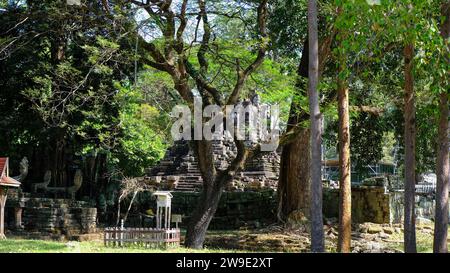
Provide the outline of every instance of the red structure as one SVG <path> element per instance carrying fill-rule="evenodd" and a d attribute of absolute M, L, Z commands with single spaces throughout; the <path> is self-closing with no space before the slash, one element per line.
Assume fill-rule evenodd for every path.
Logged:
<path fill-rule="evenodd" d="M 0 239 L 4 239 L 6 238 L 4 232 L 4 210 L 6 202 L 8 189 L 12 187 L 15 188 L 20 187 L 21 183 L 14 179 L 10 177 L 9 176 L 9 160 L 8 158 L 0 157 Z"/>

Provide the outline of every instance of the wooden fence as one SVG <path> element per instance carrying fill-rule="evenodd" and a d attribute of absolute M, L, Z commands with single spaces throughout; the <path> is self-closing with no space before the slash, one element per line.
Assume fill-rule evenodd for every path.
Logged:
<path fill-rule="evenodd" d="M 178 246 L 180 243 L 180 229 L 164 229 L 142 228 L 127 228 L 113 227 L 111 228 L 106 228 L 104 231 L 104 240 L 105 246 L 128 246 L 157 247 L 161 247 Z"/>

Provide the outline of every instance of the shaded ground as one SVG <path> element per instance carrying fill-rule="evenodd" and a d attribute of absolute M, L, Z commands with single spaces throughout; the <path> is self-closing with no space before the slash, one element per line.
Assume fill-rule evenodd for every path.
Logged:
<path fill-rule="evenodd" d="M 104 247 L 101 234 L 92 234 L 77 238 L 82 241 L 56 241 L 43 236 L 40 240 L 23 239 L 25 237 L 9 235 L 8 240 L 0 241 L 0 253 L 14 253 L 19 252 L 42 253 L 159 253 L 199 253 L 248 252 L 308 252 L 310 243 L 308 225 L 285 228 L 276 225 L 256 230 L 216 231 L 209 232 L 205 244 L 205 250 L 192 250 L 181 247 L 165 249 L 149 249 L 134 247 L 120 248 Z M 363 252 L 376 253 L 380 252 L 389 253 L 395 253 L 402 252 L 403 246 L 403 230 L 400 225 L 382 225 L 367 223 L 353 226 L 352 241 L 352 252 L 359 253 Z M 417 243 L 419 252 L 432 252 L 433 234 L 433 226 L 429 224 L 417 225 Z M 337 240 L 337 227 L 335 223 L 329 223 L 325 226 L 326 244 L 326 252 L 335 252 Z"/>
<path fill-rule="evenodd" d="M 207 246 L 212 248 L 235 249 L 250 251 L 291 252 L 309 252 L 310 240 L 307 226 L 287 229 L 277 226 L 274 226 L 263 229 L 257 230 L 243 230 L 231 232 L 210 232 L 206 242 Z M 403 251 L 403 228 L 399 225 L 383 225 L 366 223 L 353 226 L 352 239 L 352 252 L 357 253 L 398 253 Z M 432 252 L 433 236 L 433 225 L 417 225 L 417 243 L 419 252 Z M 330 224 L 325 227 L 326 243 L 326 252 L 336 252 L 337 237 L 338 233 L 336 224 Z"/>

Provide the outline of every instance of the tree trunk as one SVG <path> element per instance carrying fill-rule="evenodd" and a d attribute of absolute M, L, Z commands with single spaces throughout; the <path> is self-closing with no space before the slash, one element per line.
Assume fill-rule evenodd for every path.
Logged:
<path fill-rule="evenodd" d="M 277 215 L 279 220 L 293 222 L 297 221 L 303 215 L 310 218 L 310 189 L 311 185 L 310 174 L 310 157 L 305 155 L 310 155 L 310 128 L 302 124 L 309 119 L 309 113 L 303 111 L 296 101 L 292 101 L 291 105 L 287 128 L 287 132 L 294 132 L 293 140 L 284 145 L 281 156 L 280 169 L 280 173 L 277 192 L 278 194 L 278 211 Z M 304 40 L 301 59 L 297 73 L 300 78 L 297 82 L 296 89 L 299 96 L 307 96 L 307 88 L 305 79 L 308 79 L 309 61 L 309 37 Z M 331 51 L 331 45 L 335 35 L 335 31 L 332 31 L 321 43 L 319 50 L 319 77 L 325 66 Z"/>
<path fill-rule="evenodd" d="M 278 218 L 283 221 L 287 221 L 293 223 L 301 218 L 305 217 L 309 218 L 310 190 L 309 161 L 309 146 L 310 132 L 309 128 L 303 128 L 299 135 L 290 143 L 284 146 L 281 156 L 280 169 L 280 174 L 277 192 L 278 194 Z"/>
<path fill-rule="evenodd" d="M 349 116 L 349 91 L 347 82 L 340 77 L 342 77 L 341 73 L 345 71 L 345 59 L 341 59 L 338 78 L 338 103 L 339 125 L 339 162 L 340 180 L 339 219 L 338 252 L 350 253 L 351 243 L 351 174 L 350 151 L 350 139 Z"/>
<path fill-rule="evenodd" d="M 52 173 L 53 187 L 63 187 L 67 186 L 67 171 L 66 164 L 67 166 L 66 148 L 65 131 L 61 128 L 56 128 L 53 145 L 51 149 L 53 149 L 52 165 L 51 169 Z"/>
<path fill-rule="evenodd" d="M 322 118 L 319 107 L 319 98 L 317 89 L 319 77 L 318 35 L 318 21 L 317 0 L 308 0 L 308 23 L 309 45 L 309 73 L 308 88 L 309 104 L 311 127 L 311 170 L 310 168 L 311 177 L 311 252 L 324 252 L 324 237 L 322 211 L 322 191 L 321 168 L 322 163 L 321 156 L 321 151 L 322 133 L 321 126 Z"/>
<path fill-rule="evenodd" d="M 206 237 L 206 233 L 210 223 L 216 211 L 221 197 L 226 184 L 232 181 L 220 181 L 216 179 L 213 183 L 212 187 L 208 187 L 207 189 L 203 189 L 196 208 L 193 213 L 189 222 L 187 229 L 185 242 L 185 246 L 189 248 L 198 249 L 202 249 L 204 241 Z"/>
<path fill-rule="evenodd" d="M 436 204 L 435 221 L 434 244 L 433 248 L 435 253 L 448 253 L 447 239 L 449 216 L 449 182 L 450 178 L 449 165 L 449 144 L 448 140 L 449 132 L 449 123 L 448 119 L 449 115 L 448 96 L 445 92 L 440 95 L 440 114 L 438 136 L 438 145 L 437 168 L 436 175 L 437 173 Z"/>
<path fill-rule="evenodd" d="M 439 110 L 440 114 L 438 132 L 438 142 L 436 172 L 437 177 L 436 200 L 435 223 L 433 250 L 436 253 L 447 253 L 448 251 L 447 239 L 448 235 L 449 211 L 449 185 L 450 181 L 449 156 L 450 158 L 449 149 L 449 110 L 448 91 L 440 94 Z M 450 1 L 446 1 L 448 2 L 442 6 L 442 15 L 446 18 L 444 23 L 441 27 L 441 34 L 444 39 L 448 39 L 450 36 Z"/>
<path fill-rule="evenodd" d="M 413 73 L 413 66 L 414 48 L 413 44 L 409 43 L 405 45 L 404 51 L 405 69 L 404 67 L 405 79 L 404 114 L 404 125 L 405 159 L 405 196 L 404 219 L 404 250 L 408 253 L 413 253 L 417 252 L 416 245 L 415 218 L 415 187 L 416 179 L 415 168 L 416 164 L 415 159 L 415 139 L 416 135 L 415 114 L 415 97 L 413 88 L 414 84 Z"/>
<path fill-rule="evenodd" d="M 309 218 L 310 210 L 310 185 L 309 164 L 310 142 L 310 129 L 301 124 L 309 119 L 308 113 L 305 113 L 294 100 L 291 104 L 287 128 L 287 132 L 293 131 L 301 126 L 300 130 L 292 141 L 283 146 L 280 164 L 280 172 L 277 191 L 278 197 L 278 219 L 282 221 L 287 221 L 293 223 L 305 217 Z M 308 73 L 308 42 L 304 43 L 302 58 L 299 66 L 298 75 L 301 77 L 307 77 Z M 299 95 L 306 95 L 306 85 L 304 81 L 300 79 L 297 83 L 296 89 Z"/>
<path fill-rule="evenodd" d="M 133 194 L 133 195 L 131 199 L 127 210 L 125 214 L 123 219 L 124 223 L 126 223 L 129 213 L 132 207 L 134 201 L 138 193 L 138 191 L 135 191 Z"/>
<path fill-rule="evenodd" d="M 206 236 L 206 232 L 213 217 L 216 211 L 224 189 L 233 179 L 235 173 L 241 169 L 248 156 L 248 152 L 243 141 L 239 141 L 235 140 L 235 144 L 237 149 L 237 154 L 226 170 L 217 172 L 214 166 L 214 159 L 212 141 L 200 140 L 202 141 L 193 141 L 195 153 L 196 153 L 199 167 L 203 180 L 203 189 L 200 197 L 198 200 L 196 208 L 193 213 L 189 222 L 187 229 L 185 241 L 185 246 L 191 248 L 198 249 L 202 248 Z"/>
<path fill-rule="evenodd" d="M 193 142 L 194 150 L 196 154 L 200 171 L 203 179 L 203 189 L 199 198 L 195 209 L 192 214 L 187 228 L 185 242 L 185 246 L 189 248 L 202 249 L 208 227 L 216 211 L 225 186 L 220 179 L 213 164 L 214 160 L 213 149 L 211 141 L 202 140 Z M 223 181 L 224 183 L 231 182 L 232 178 L 228 181 Z"/>

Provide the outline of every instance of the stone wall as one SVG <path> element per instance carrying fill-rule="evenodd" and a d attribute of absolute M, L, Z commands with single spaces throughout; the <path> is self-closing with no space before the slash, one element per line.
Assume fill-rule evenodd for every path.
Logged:
<path fill-rule="evenodd" d="M 390 223 L 390 194 L 385 192 L 385 187 L 380 187 L 362 186 L 360 187 L 352 187 L 352 221 L 356 223 L 370 222 L 375 223 Z M 338 203 L 339 197 L 339 189 L 324 189 L 323 202 L 323 208 L 324 216 L 330 218 L 337 218 L 339 214 L 339 207 Z"/>
<path fill-rule="evenodd" d="M 416 193 L 415 200 L 415 212 L 417 219 L 424 220 L 422 219 L 434 220 L 435 206 L 435 193 L 428 194 L 420 193 Z M 402 223 L 404 216 L 404 191 L 400 191 L 395 191 L 391 192 L 391 199 L 390 203 L 391 207 L 391 223 Z M 450 218 L 450 204 L 449 206 L 449 220 Z"/>
<path fill-rule="evenodd" d="M 276 205 L 276 194 L 272 189 L 266 189 L 268 190 L 256 191 L 232 192 L 224 192 L 220 201 L 216 214 L 213 219 L 210 226 L 211 229 L 234 229 L 246 226 L 258 228 L 262 227 L 268 223 L 273 223 L 275 219 Z M 172 192 L 174 197 L 172 200 L 172 213 L 184 215 L 181 227 L 185 227 L 189 220 L 189 216 L 196 206 L 199 193 L 189 192 Z"/>
<path fill-rule="evenodd" d="M 68 235 L 92 233 L 96 231 L 96 215 L 97 213 L 96 208 L 70 208 L 60 207 L 58 208 L 54 207 L 50 208 L 26 208 L 23 212 L 23 223 L 25 231 L 36 231 Z"/>
<path fill-rule="evenodd" d="M 87 202 L 65 199 L 37 198 L 20 198 L 18 199 L 9 199 L 7 203 L 10 213 L 12 208 L 21 208 L 22 212 L 22 226 L 24 231 L 49 233 L 56 234 L 71 235 L 91 233 L 96 231 L 97 208 L 91 208 Z M 9 217 L 11 226 L 13 226 L 14 217 Z"/>
<path fill-rule="evenodd" d="M 366 222 L 392 224 L 403 223 L 404 213 L 404 190 L 399 190 L 386 192 L 384 187 L 361 186 L 352 188 L 352 221 L 356 223 L 361 223 Z M 415 199 L 415 210 L 418 221 L 427 221 L 434 220 L 435 204 L 435 199 L 434 194 L 425 194 L 417 193 Z M 339 193 L 339 189 L 324 189 L 323 202 L 324 217 L 338 217 L 339 211 L 338 203 Z M 450 216 L 450 207 L 449 209 L 449 218 Z"/>

